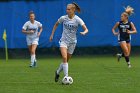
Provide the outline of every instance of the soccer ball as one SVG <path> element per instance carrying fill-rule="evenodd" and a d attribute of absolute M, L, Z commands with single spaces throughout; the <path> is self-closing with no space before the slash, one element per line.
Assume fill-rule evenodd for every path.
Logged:
<path fill-rule="evenodd" d="M 73 83 L 73 81 L 72 77 L 68 76 L 65 76 L 62 80 L 62 84 L 67 85 L 69 85 Z"/>

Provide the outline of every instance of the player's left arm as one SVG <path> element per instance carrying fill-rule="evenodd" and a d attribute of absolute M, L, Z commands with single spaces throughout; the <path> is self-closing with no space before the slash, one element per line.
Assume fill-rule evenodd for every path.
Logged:
<path fill-rule="evenodd" d="M 43 30 L 42 24 L 40 23 L 38 23 L 38 26 L 40 30 L 38 33 L 38 38 L 40 36 Z"/>
<path fill-rule="evenodd" d="M 132 22 L 130 23 L 132 30 L 133 31 L 127 30 L 127 33 L 132 34 L 138 33 L 137 32 L 137 31 L 134 24 Z"/>
<path fill-rule="evenodd" d="M 77 22 L 78 20 L 78 22 L 82 27 L 84 31 L 79 33 L 82 35 L 86 35 L 88 32 L 88 30 L 84 22 L 81 18 L 78 17 Z"/>
<path fill-rule="evenodd" d="M 82 27 L 84 31 L 79 33 L 82 35 L 86 35 L 88 32 L 88 30 L 85 24 L 83 24 Z"/>
<path fill-rule="evenodd" d="M 43 29 L 42 25 L 40 28 L 39 26 L 40 31 L 38 33 L 38 38 L 40 36 L 43 30 Z"/>

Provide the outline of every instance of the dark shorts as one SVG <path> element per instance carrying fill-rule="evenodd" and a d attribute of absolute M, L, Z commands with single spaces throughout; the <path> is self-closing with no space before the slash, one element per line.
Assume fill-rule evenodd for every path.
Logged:
<path fill-rule="evenodd" d="M 130 43 L 131 41 L 131 39 L 129 38 L 121 38 L 121 36 L 118 40 L 119 43 L 123 42 Z"/>

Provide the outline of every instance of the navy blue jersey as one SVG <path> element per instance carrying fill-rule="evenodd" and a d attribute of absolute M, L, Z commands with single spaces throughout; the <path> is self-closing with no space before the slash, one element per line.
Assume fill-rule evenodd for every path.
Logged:
<path fill-rule="evenodd" d="M 125 24 L 121 21 L 120 20 L 118 28 L 119 30 L 119 41 L 130 41 L 130 34 L 127 33 L 127 30 L 131 30 L 131 22 L 125 23 Z"/>

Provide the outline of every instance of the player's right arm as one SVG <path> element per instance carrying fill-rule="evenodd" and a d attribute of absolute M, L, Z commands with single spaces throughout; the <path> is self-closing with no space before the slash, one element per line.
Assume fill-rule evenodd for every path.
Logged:
<path fill-rule="evenodd" d="M 33 30 L 29 31 L 27 31 L 28 22 L 27 24 L 27 22 L 23 25 L 22 32 L 22 33 L 27 34 L 33 34 L 35 32 Z"/>
<path fill-rule="evenodd" d="M 57 21 L 54 26 L 50 37 L 50 43 L 53 39 L 53 37 L 56 30 L 59 24 L 59 22 Z"/>
<path fill-rule="evenodd" d="M 114 35 L 118 35 L 120 33 L 115 31 L 118 26 L 119 26 L 119 22 L 117 22 L 112 29 L 112 31 Z"/>
<path fill-rule="evenodd" d="M 23 29 L 22 28 L 22 33 L 27 34 L 33 34 L 35 32 L 33 30 L 29 31 L 27 31 Z"/>
<path fill-rule="evenodd" d="M 56 30 L 59 24 L 63 23 L 63 22 L 65 18 L 65 16 L 61 16 L 55 24 L 52 31 L 50 38 L 50 43 L 53 39 L 53 37 Z"/>

